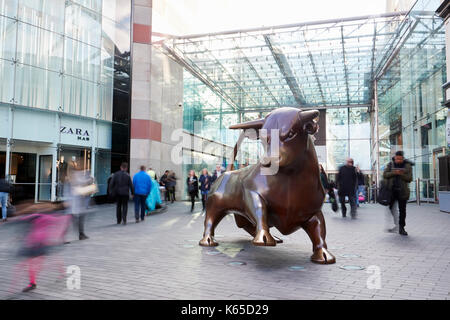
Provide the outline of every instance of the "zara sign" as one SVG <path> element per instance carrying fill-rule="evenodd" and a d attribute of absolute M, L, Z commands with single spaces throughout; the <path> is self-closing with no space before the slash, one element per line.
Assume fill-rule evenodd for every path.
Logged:
<path fill-rule="evenodd" d="M 90 139 L 89 131 L 85 129 L 79 128 L 74 128 L 65 126 L 61 126 L 60 129 L 60 133 L 62 134 L 66 134 L 70 135 L 75 136 L 78 141 L 89 141 Z"/>

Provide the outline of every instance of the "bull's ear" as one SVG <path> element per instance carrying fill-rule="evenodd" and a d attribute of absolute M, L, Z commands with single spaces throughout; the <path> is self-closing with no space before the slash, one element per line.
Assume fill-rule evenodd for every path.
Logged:
<path fill-rule="evenodd" d="M 254 130 L 260 129 L 263 127 L 265 120 L 266 119 L 257 119 L 259 120 L 255 120 L 242 123 L 233 125 L 228 128 L 233 129 L 245 129 L 243 130 L 252 129 L 256 129 Z"/>

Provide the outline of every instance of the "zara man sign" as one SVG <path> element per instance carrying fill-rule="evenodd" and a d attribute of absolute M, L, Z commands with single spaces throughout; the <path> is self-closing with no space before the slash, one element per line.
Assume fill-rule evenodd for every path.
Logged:
<path fill-rule="evenodd" d="M 59 129 L 60 137 L 60 143 L 64 144 L 73 145 L 86 146 L 90 146 L 92 142 L 93 136 L 92 138 L 93 133 L 91 127 L 93 122 L 86 122 L 82 120 L 62 119 Z"/>
<path fill-rule="evenodd" d="M 89 141 L 90 139 L 89 131 L 84 129 L 78 128 L 74 128 L 63 126 L 61 126 L 60 129 L 60 133 L 65 134 L 75 135 L 79 141 Z"/>

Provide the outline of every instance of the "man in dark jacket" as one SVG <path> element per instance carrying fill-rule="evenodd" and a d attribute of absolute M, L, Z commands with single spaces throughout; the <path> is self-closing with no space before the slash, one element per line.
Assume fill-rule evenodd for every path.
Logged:
<path fill-rule="evenodd" d="M 0 179 L 0 204 L 2 208 L 2 221 L 5 222 L 7 221 L 7 208 L 8 196 L 11 191 L 11 187 L 9 183 L 5 180 L 3 175 Z"/>
<path fill-rule="evenodd" d="M 403 151 L 397 151 L 391 162 L 387 165 L 382 177 L 386 180 L 388 190 L 391 190 L 392 198 L 390 206 L 391 212 L 393 214 L 395 227 L 389 231 L 397 231 L 402 235 L 408 235 L 404 228 L 406 224 L 405 222 L 406 218 L 406 205 L 410 195 L 409 183 L 412 181 L 412 162 L 405 159 Z M 396 201 L 398 202 L 399 212 L 399 217 L 398 222 L 394 210 L 394 205 Z"/>
<path fill-rule="evenodd" d="M 169 190 L 168 190 L 166 185 L 169 172 L 169 170 L 165 170 L 164 174 L 161 176 L 160 181 L 160 185 L 165 187 L 164 198 L 165 196 L 165 201 L 168 202 L 169 200 Z"/>
<path fill-rule="evenodd" d="M 357 184 L 357 180 L 356 169 L 353 165 L 354 164 L 353 159 L 349 158 L 346 161 L 346 165 L 340 167 L 337 178 L 338 190 L 339 199 L 341 203 L 342 216 L 345 218 L 346 216 L 347 209 L 345 205 L 345 197 L 348 197 L 351 209 L 351 214 L 352 218 L 356 218 L 356 204 L 355 193 Z"/>
<path fill-rule="evenodd" d="M 222 166 L 218 164 L 217 166 L 216 164 L 216 171 L 215 169 L 211 179 L 211 184 L 215 182 L 225 171 L 222 167 Z"/>
<path fill-rule="evenodd" d="M 127 221 L 127 215 L 129 196 L 130 191 L 134 195 L 134 190 L 132 182 L 130 177 L 127 171 L 129 165 L 125 162 L 121 164 L 120 170 L 115 173 L 114 174 L 111 180 L 110 187 L 110 193 L 117 202 L 116 212 L 117 218 L 117 224 L 123 223 L 125 225 Z"/>

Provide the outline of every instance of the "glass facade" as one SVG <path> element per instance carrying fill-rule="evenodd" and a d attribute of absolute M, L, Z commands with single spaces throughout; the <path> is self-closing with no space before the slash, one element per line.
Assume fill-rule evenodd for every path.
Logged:
<path fill-rule="evenodd" d="M 437 157 L 446 152 L 445 128 L 447 109 L 443 104 L 444 96 L 442 86 L 446 81 L 445 44 L 445 33 L 442 19 L 435 17 L 420 17 L 419 22 L 413 25 L 409 32 L 410 36 L 404 42 L 399 51 L 377 83 L 378 98 L 379 164 L 381 171 L 397 150 L 403 150 L 406 157 L 414 162 L 413 171 L 414 180 L 418 178 L 423 181 L 419 184 L 421 198 L 435 198 L 436 183 Z M 434 10 L 439 6 L 439 1 L 419 1 L 415 8 Z M 416 197 L 415 185 L 411 184 L 411 197 Z"/>
<path fill-rule="evenodd" d="M 117 170 L 121 162 L 129 159 L 129 139 L 131 82 L 131 0 L 0 0 L 0 110 L 9 122 L 10 133 L 1 133 L 3 149 L 9 138 L 11 142 L 11 152 L 15 147 L 20 148 L 14 140 L 38 141 L 57 144 L 58 149 L 52 161 L 58 161 L 58 166 L 65 151 L 71 145 L 76 148 L 77 158 L 84 152 L 89 152 L 89 168 L 95 170 L 100 186 L 100 194 L 106 194 L 105 184 L 111 170 Z M 51 126 L 46 128 L 49 132 L 54 124 L 49 118 L 49 114 L 59 114 L 60 127 L 54 129 L 54 133 L 43 132 L 32 137 L 24 137 L 21 130 L 17 129 L 20 112 L 28 112 L 31 121 L 37 121 L 41 118 Z M 37 169 L 39 180 L 47 169 L 49 158 L 39 154 L 38 158 L 42 160 Z M 68 133 L 73 132 L 77 135 L 77 129 L 86 131 L 89 138 L 79 136 L 77 141 L 68 139 Z M 48 198 L 48 191 L 43 187 L 37 191 L 38 198 Z M 58 183 L 62 177 L 58 170 Z M 8 110 L 12 110 L 14 115 L 8 115 Z M 91 162 L 96 164 L 94 168 L 90 167 Z M 103 172 L 105 167 L 109 173 Z"/>

